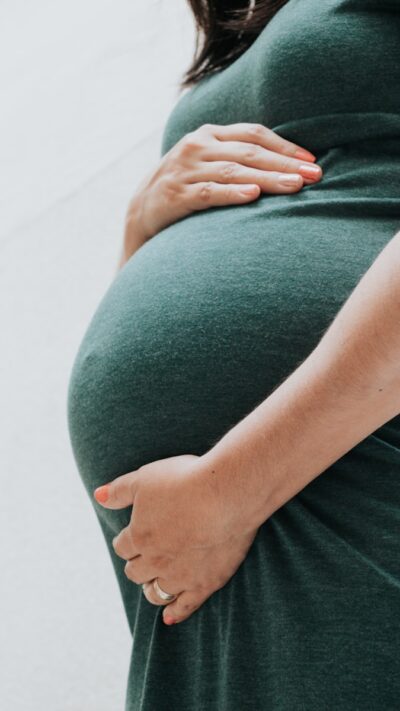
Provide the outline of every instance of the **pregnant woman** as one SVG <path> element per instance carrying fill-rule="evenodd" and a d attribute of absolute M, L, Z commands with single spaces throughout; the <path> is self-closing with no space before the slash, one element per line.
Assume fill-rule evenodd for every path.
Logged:
<path fill-rule="evenodd" d="M 68 402 L 69 429 L 78 470 L 94 506 L 117 576 L 133 638 L 125 711 L 394 711 L 399 709 L 400 677 L 400 0 L 296 0 L 255 2 L 191 1 L 204 45 L 185 79 L 189 89 L 180 97 L 165 126 L 159 166 L 141 184 L 130 205 L 120 269 L 91 320 L 72 369 Z"/>

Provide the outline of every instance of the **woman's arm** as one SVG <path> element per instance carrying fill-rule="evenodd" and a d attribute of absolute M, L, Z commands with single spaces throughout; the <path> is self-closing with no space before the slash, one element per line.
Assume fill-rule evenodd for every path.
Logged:
<path fill-rule="evenodd" d="M 237 512 L 243 510 L 242 531 L 249 530 L 266 521 L 270 515 L 364 438 L 400 412 L 400 231 L 387 244 L 361 279 L 314 350 L 300 366 L 256 408 L 223 436 L 200 460 L 200 467 L 219 495 L 231 500 L 230 511 L 235 512 L 237 525 Z"/>
<path fill-rule="evenodd" d="M 399 232 L 384 248 L 359 282 L 316 347 L 304 362 L 257 407 L 224 435 L 210 450 L 200 457 L 189 454 L 157 460 L 118 477 L 94 492 L 97 502 L 108 508 L 118 509 L 133 505 L 131 520 L 113 541 L 114 552 L 127 561 L 124 572 L 133 583 L 141 584 L 156 578 L 163 589 L 179 597 L 167 605 L 156 596 L 152 584 L 145 587 L 144 593 L 150 603 L 166 605 L 162 618 L 168 623 L 168 617 L 180 622 L 186 619 L 231 578 L 246 556 L 258 529 L 272 514 L 365 437 L 400 412 L 400 236 Z"/>

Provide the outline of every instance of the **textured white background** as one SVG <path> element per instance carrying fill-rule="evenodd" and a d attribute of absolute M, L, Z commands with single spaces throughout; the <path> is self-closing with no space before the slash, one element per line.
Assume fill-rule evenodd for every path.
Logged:
<path fill-rule="evenodd" d="M 1 642 L 0 651 L 0 704 L 8 711 L 122 711 L 130 651 L 129 632 L 112 567 L 97 519 L 75 468 L 68 439 L 66 420 L 66 390 L 72 361 L 90 317 L 114 275 L 119 253 L 126 205 L 142 175 L 158 160 L 162 127 L 178 95 L 177 84 L 193 53 L 194 26 L 184 0 L 0 0 L 0 324 L 1 334 L 0 367 L 1 468 L 0 529 L 1 580 L 0 587 Z"/>

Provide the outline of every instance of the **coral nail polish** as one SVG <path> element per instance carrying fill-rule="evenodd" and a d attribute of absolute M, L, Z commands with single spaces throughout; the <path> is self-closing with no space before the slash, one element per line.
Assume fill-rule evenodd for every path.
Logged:
<path fill-rule="evenodd" d="M 170 625 L 174 624 L 175 622 L 175 621 L 172 617 L 166 616 L 162 619 L 164 619 L 165 624 Z"/>
<path fill-rule="evenodd" d="M 96 488 L 94 495 L 96 499 L 99 503 L 104 503 L 107 501 L 109 494 L 109 484 L 107 484 L 100 487 Z"/>
<path fill-rule="evenodd" d="M 307 178 L 314 179 L 314 180 L 318 179 L 321 175 L 322 172 L 320 167 L 315 165 L 301 165 L 298 170 L 301 175 Z"/>

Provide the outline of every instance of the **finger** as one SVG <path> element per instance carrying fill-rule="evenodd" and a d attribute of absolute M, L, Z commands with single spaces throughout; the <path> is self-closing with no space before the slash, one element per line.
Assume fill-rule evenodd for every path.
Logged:
<path fill-rule="evenodd" d="M 234 161 L 245 166 L 258 169 L 301 174 L 303 177 L 316 180 L 322 178 L 322 170 L 320 166 L 305 162 L 288 156 L 284 156 L 263 147 L 241 142 L 221 142 L 213 143 L 205 147 L 201 160 L 219 160 L 231 162 Z"/>
<path fill-rule="evenodd" d="M 247 184 L 225 184 L 209 181 L 206 183 L 202 182 L 185 185 L 185 191 L 186 199 L 192 210 L 202 210 L 211 207 L 247 203 L 253 201 L 258 198 L 261 192 L 260 187 L 256 185 L 251 186 Z M 273 193 L 292 192 L 297 192 L 300 188 L 302 184 L 290 185 L 286 185 L 282 184 L 282 180 L 287 180 L 289 176 L 282 173 L 278 180 L 278 174 L 271 174 L 270 187 L 269 192 Z M 296 183 L 298 179 L 296 175 Z"/>
<path fill-rule="evenodd" d="M 233 204 L 239 204 L 249 202 L 259 197 L 261 191 L 259 185 L 237 184 L 224 184 L 211 181 L 204 182 L 190 183 L 185 185 L 185 195 L 187 202 L 190 206 L 191 210 L 200 210 L 215 206 L 221 206 Z"/>
<path fill-rule="evenodd" d="M 166 606 L 163 612 L 163 621 L 167 624 L 172 624 L 181 622 L 190 617 L 205 601 L 211 595 L 207 595 L 194 591 L 185 591 L 180 594 L 176 600 L 166 605 Z"/>
<path fill-rule="evenodd" d="M 212 125 L 212 133 L 217 139 L 225 141 L 244 141 L 256 144 L 280 153 L 298 158 L 303 161 L 304 160 L 313 162 L 317 159 L 311 152 L 280 136 L 271 129 L 262 124 L 241 122 L 243 123 L 236 123 L 225 126 L 217 125 Z"/>
<path fill-rule="evenodd" d="M 126 562 L 124 569 L 125 574 L 128 579 L 137 584 L 141 585 L 154 579 L 160 571 L 159 567 L 149 564 L 142 555 L 138 555 Z"/>
<path fill-rule="evenodd" d="M 133 582 L 137 584 L 142 584 L 152 580 L 157 577 L 160 581 L 160 575 L 164 576 L 168 574 L 169 559 L 163 556 L 158 556 L 150 557 L 139 554 L 130 559 L 128 559 L 124 568 L 125 575 Z"/>
<path fill-rule="evenodd" d="M 96 501 L 106 508 L 113 509 L 118 509 L 126 507 L 133 504 L 136 491 L 136 487 L 140 469 L 121 475 L 108 483 L 95 489 L 94 494 Z"/>
<path fill-rule="evenodd" d="M 142 590 L 144 596 L 148 602 L 154 605 L 161 606 L 166 604 L 166 602 L 161 600 L 157 597 L 153 587 L 152 580 L 142 585 Z"/>
<path fill-rule="evenodd" d="M 140 554 L 138 547 L 134 544 L 132 536 L 132 528 L 130 524 L 121 530 L 112 540 L 112 545 L 116 554 L 120 557 L 128 560 Z"/>
<path fill-rule="evenodd" d="M 147 582 L 142 585 L 143 593 L 146 598 L 151 604 L 159 606 L 164 606 L 172 603 L 168 603 L 164 600 L 159 597 L 156 592 L 153 585 L 153 580 Z M 180 590 L 176 589 L 174 590 L 172 585 L 166 583 L 162 583 L 162 579 L 158 578 L 158 581 L 162 589 L 169 593 L 178 595 L 182 594 Z"/>
<path fill-rule="evenodd" d="M 247 167 L 231 161 L 226 162 L 220 161 L 205 161 L 196 170 L 196 182 L 212 181 L 220 183 L 251 184 L 259 185 L 263 192 L 272 193 L 284 193 L 295 192 L 303 187 L 304 180 L 300 174 L 281 173 L 268 170 L 261 170 Z"/>

